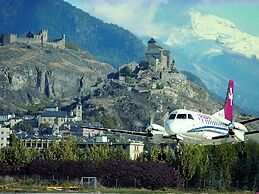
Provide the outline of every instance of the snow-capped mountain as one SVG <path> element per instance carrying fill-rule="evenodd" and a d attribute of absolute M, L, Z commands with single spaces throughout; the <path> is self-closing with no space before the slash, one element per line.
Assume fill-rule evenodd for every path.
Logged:
<path fill-rule="evenodd" d="M 224 96 L 228 79 L 234 79 L 236 84 L 236 98 L 235 100 L 239 106 L 253 113 L 259 113 L 259 60 L 259 38 L 251 35 L 241 30 L 232 22 L 225 19 L 213 15 L 205 14 L 193 10 L 189 13 L 190 17 L 190 23 L 184 27 L 173 28 L 165 43 L 171 48 L 173 56 L 177 59 L 178 69 L 190 71 L 200 77 L 207 87 L 212 90 L 217 94 L 223 97 Z"/>
<path fill-rule="evenodd" d="M 191 11 L 190 13 L 191 21 L 191 25 L 180 28 L 173 28 L 166 43 L 167 45 L 171 46 L 175 44 L 182 45 L 188 44 L 194 40 L 208 40 L 215 41 L 219 47 L 223 48 L 236 53 L 245 55 L 247 57 L 255 57 L 259 58 L 259 38 L 251 35 L 238 29 L 235 24 L 225 19 L 212 15 L 204 15 L 197 11 Z M 215 48 L 210 51 L 220 52 L 219 48 Z"/>

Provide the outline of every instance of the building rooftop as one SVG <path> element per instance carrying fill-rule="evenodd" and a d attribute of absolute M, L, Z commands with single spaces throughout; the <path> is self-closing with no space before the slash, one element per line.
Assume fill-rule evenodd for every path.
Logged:
<path fill-rule="evenodd" d="M 67 112 L 65 111 L 46 111 L 42 113 L 41 116 L 44 117 L 66 117 L 67 116 Z"/>
<path fill-rule="evenodd" d="M 152 38 L 147 42 L 150 43 L 158 43 Z"/>
<path fill-rule="evenodd" d="M 0 111 L 0 115 L 3 116 L 12 115 L 14 113 L 1 112 Z"/>
<path fill-rule="evenodd" d="M 45 108 L 57 108 L 58 106 L 59 105 L 52 103 L 54 104 L 50 104 Z"/>

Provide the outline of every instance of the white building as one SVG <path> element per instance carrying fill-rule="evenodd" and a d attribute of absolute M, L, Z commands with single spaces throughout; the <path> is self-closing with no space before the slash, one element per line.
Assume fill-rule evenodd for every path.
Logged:
<path fill-rule="evenodd" d="M 0 126 L 0 148 L 2 148 L 8 146 L 10 142 L 10 128 L 8 128 Z"/>
<path fill-rule="evenodd" d="M 0 122 L 4 122 L 7 121 L 12 118 L 15 118 L 15 114 L 13 113 L 0 112 Z"/>

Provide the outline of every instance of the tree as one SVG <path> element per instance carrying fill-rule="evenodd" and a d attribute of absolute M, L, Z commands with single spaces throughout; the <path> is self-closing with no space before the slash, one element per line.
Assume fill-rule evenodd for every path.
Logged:
<path fill-rule="evenodd" d="M 86 152 L 83 158 L 85 160 L 92 160 L 98 163 L 100 163 L 108 159 L 109 159 L 110 155 L 109 157 L 109 148 L 106 144 L 106 146 L 98 146 L 94 144 L 93 146 L 86 150 Z"/>
<path fill-rule="evenodd" d="M 183 145 L 180 150 L 180 170 L 185 179 L 190 180 L 191 180 L 195 173 L 200 172 L 201 174 L 205 174 L 207 169 L 207 158 L 206 160 L 207 155 L 203 146 L 195 145 Z"/>
<path fill-rule="evenodd" d="M 22 144 L 22 142 L 18 141 L 13 133 L 12 135 L 11 133 L 10 140 L 10 145 L 9 147 L 5 147 L 0 150 L 0 158 L 1 162 L 6 163 L 13 165 L 14 164 L 18 164 L 22 165 L 31 162 L 31 161 L 39 156 L 39 152 L 35 149 L 33 148 L 29 148 Z"/>
<path fill-rule="evenodd" d="M 153 145 L 150 150 L 150 160 L 156 162 L 165 162 L 169 163 L 171 159 L 171 151 L 170 147 L 166 146 L 167 147 L 162 148 L 157 145 Z M 161 153 L 162 154 L 164 154 L 165 158 L 160 158 Z"/>
<path fill-rule="evenodd" d="M 115 148 L 114 149 L 110 147 L 109 151 L 110 153 L 109 152 L 110 158 L 108 159 L 119 160 L 130 160 L 130 156 L 127 150 L 126 150 L 122 148 L 124 147 L 120 146 Z"/>
<path fill-rule="evenodd" d="M 237 161 L 238 153 L 236 149 L 235 144 L 223 144 L 218 146 L 217 147 L 217 153 L 219 158 L 220 156 L 222 167 L 223 183 L 224 188 L 226 189 L 230 189 L 231 187 L 232 182 L 233 170 Z"/>
<path fill-rule="evenodd" d="M 27 132 L 27 133 L 32 131 L 33 129 L 29 124 L 24 121 L 22 121 L 18 123 L 16 127 L 17 128 L 20 130 Z"/>
<path fill-rule="evenodd" d="M 109 145 L 98 146 L 94 144 L 91 148 L 87 149 L 85 153 L 82 158 L 84 160 L 92 160 L 98 163 L 101 163 L 105 161 L 106 160 L 112 159 L 115 160 L 130 160 L 129 152 L 121 147 L 114 148 L 107 146 Z"/>
<path fill-rule="evenodd" d="M 78 160 L 79 158 L 79 151 L 73 138 L 69 138 L 64 141 L 58 142 L 53 143 L 51 147 L 50 148 L 46 150 L 44 158 L 52 160 Z"/>
<path fill-rule="evenodd" d="M 112 117 L 107 115 L 104 115 L 99 119 L 101 123 L 102 123 L 104 127 L 111 128 L 115 128 L 117 127 L 117 123 L 115 119 L 115 118 Z"/>

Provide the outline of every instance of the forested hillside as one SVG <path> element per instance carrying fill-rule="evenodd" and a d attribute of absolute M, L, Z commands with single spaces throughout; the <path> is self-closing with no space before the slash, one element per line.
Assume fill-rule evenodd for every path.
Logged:
<path fill-rule="evenodd" d="M 0 0 L 0 33 L 14 33 L 20 35 L 25 35 L 29 31 L 36 33 L 43 28 L 48 29 L 50 40 L 59 37 L 65 33 L 67 42 L 71 42 L 75 43 L 92 54 L 97 60 L 111 64 L 115 66 L 135 60 L 136 61 L 140 61 L 144 53 L 145 48 L 141 40 L 140 40 L 130 32 L 116 25 L 106 23 L 90 15 L 62 0 Z"/>

